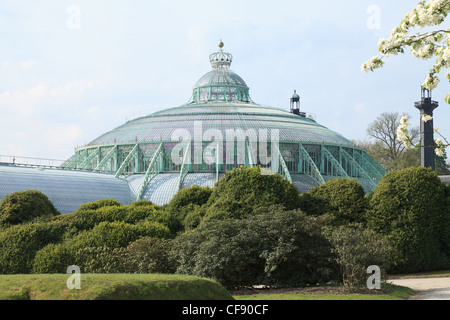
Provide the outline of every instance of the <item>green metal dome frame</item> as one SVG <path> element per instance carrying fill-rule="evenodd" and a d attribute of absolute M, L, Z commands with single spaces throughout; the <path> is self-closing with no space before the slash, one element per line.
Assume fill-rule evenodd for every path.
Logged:
<path fill-rule="evenodd" d="M 243 79 L 230 69 L 233 57 L 224 51 L 222 41 L 220 50 L 209 57 L 213 70 L 202 76 L 195 86 L 189 102 L 181 106 L 164 110 L 130 121 L 104 134 L 85 146 L 77 148 L 74 155 L 61 165 L 61 169 L 99 172 L 113 174 L 118 178 L 129 179 L 135 175 L 140 176 L 140 182 L 136 189 L 136 200 L 148 197 L 150 186 L 157 176 L 166 174 L 177 175 L 178 182 L 174 188 L 181 189 L 188 174 L 206 174 L 216 181 L 227 171 L 244 165 L 249 167 L 258 166 L 268 168 L 255 155 L 262 151 L 269 153 L 274 152 L 270 143 L 262 147 L 249 135 L 236 137 L 236 142 L 242 142 L 245 146 L 244 151 L 234 150 L 233 160 L 213 163 L 204 162 L 194 164 L 189 160 L 195 158 L 197 153 L 204 154 L 211 151 L 210 146 L 215 140 L 211 139 L 202 139 L 201 147 L 191 140 L 187 143 L 185 155 L 181 163 L 174 163 L 170 155 L 179 142 L 174 141 L 172 135 L 175 130 L 183 129 L 194 137 L 196 124 L 201 123 L 204 131 L 215 129 L 225 134 L 228 130 L 240 130 L 245 133 L 266 129 L 279 131 L 279 143 L 276 150 L 280 165 L 277 173 L 296 185 L 300 192 L 304 192 L 329 180 L 340 177 L 354 178 L 360 182 L 367 192 L 372 192 L 380 179 L 386 174 L 386 170 L 352 142 L 341 135 L 319 124 L 305 113 L 294 114 L 284 110 L 257 104 L 250 99 L 249 88 Z M 216 148 L 214 156 L 224 158 L 227 147 L 225 142 Z"/>

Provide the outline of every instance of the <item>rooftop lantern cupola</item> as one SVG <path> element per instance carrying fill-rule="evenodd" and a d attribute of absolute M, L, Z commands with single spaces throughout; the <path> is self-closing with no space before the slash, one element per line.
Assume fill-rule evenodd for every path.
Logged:
<path fill-rule="evenodd" d="M 304 117 L 306 117 L 306 113 L 300 111 L 300 96 L 298 95 L 296 90 L 294 90 L 294 93 L 290 100 L 290 112 L 293 114 L 298 115 Z"/>
<path fill-rule="evenodd" d="M 228 102 L 253 103 L 249 94 L 249 88 L 242 78 L 230 69 L 233 60 L 233 56 L 223 50 L 224 44 L 221 40 L 218 45 L 220 51 L 210 54 L 209 58 L 212 68 L 212 70 L 199 79 L 195 86 L 194 85 L 193 94 L 190 103 L 203 103 Z"/>

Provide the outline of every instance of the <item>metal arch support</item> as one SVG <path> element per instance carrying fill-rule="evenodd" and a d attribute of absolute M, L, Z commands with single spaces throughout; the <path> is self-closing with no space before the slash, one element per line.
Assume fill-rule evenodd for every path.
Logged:
<path fill-rule="evenodd" d="M 304 173 L 309 176 L 320 185 L 325 183 L 325 182 L 320 172 L 312 158 L 311 158 L 309 154 L 304 147 L 300 144 L 299 146 L 300 152 L 302 156 L 301 158 L 305 159 L 305 160 L 309 165 L 312 171 L 308 172 L 304 169 Z"/>
<path fill-rule="evenodd" d="M 358 173 L 367 181 L 369 186 L 368 186 L 371 191 L 372 192 L 373 192 L 376 186 L 375 182 L 371 179 L 361 166 L 358 164 L 356 160 L 352 157 L 343 149 L 342 150 L 342 155 L 348 162 L 352 163 L 357 172 Z"/>
<path fill-rule="evenodd" d="M 145 175 L 136 200 L 141 200 L 146 188 L 150 182 L 157 174 L 161 172 L 161 163 L 163 155 L 163 143 L 161 143 L 157 150 L 153 155 L 148 168 Z"/>
<path fill-rule="evenodd" d="M 372 174 L 378 182 L 380 181 L 384 174 L 380 172 L 380 170 L 375 167 L 367 157 L 369 157 L 365 154 L 360 155 L 362 154 L 357 153 L 357 157 L 359 157 L 360 161 L 361 164 L 367 168 L 366 172 L 372 173 Z"/>
<path fill-rule="evenodd" d="M 334 167 L 338 172 L 341 176 L 349 178 L 347 177 L 349 177 L 347 173 L 340 164 L 337 160 L 332 154 L 329 150 L 327 150 L 325 146 L 322 146 L 322 151 L 325 157 L 331 162 Z"/>
<path fill-rule="evenodd" d="M 97 147 L 92 153 L 85 158 L 77 168 L 82 170 L 83 169 L 87 169 L 87 166 L 92 163 L 92 162 L 95 158 L 99 156 L 100 148 L 101 147 Z"/>
<path fill-rule="evenodd" d="M 117 145 L 115 145 L 108 153 L 100 162 L 97 166 L 94 171 L 101 171 L 101 170 L 111 158 L 113 158 L 116 153 L 117 149 Z"/>
<path fill-rule="evenodd" d="M 115 177 L 118 178 L 123 172 L 128 165 L 131 160 L 137 156 L 137 152 L 139 148 L 139 146 L 137 143 L 132 150 L 128 155 L 121 165 L 117 172 L 116 173 Z"/>
<path fill-rule="evenodd" d="M 180 170 L 180 174 L 178 182 L 178 189 L 176 190 L 180 190 L 183 183 L 184 179 L 189 171 L 188 162 L 190 163 L 190 159 L 191 153 L 190 146 L 191 142 L 189 141 L 186 146 L 185 151 L 184 157 L 183 158 L 183 162 Z"/>
<path fill-rule="evenodd" d="M 373 159 L 366 153 L 364 153 L 364 159 L 369 163 L 376 169 L 377 169 L 377 173 L 378 171 L 382 177 L 383 176 L 387 174 L 387 170 Z"/>
<path fill-rule="evenodd" d="M 77 152 L 79 153 L 76 153 L 69 159 L 60 166 L 63 169 L 72 169 L 76 168 L 76 164 L 79 162 L 81 157 L 81 153 Z"/>
<path fill-rule="evenodd" d="M 283 177 L 284 178 L 291 183 L 292 183 L 292 179 L 286 164 L 282 155 L 277 145 L 275 143 L 275 152 L 279 153 L 278 154 L 278 158 L 281 165 L 282 174 L 281 174 Z"/>

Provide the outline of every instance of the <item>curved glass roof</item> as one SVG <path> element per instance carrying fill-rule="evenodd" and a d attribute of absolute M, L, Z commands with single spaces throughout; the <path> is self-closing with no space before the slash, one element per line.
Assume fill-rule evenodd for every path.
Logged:
<path fill-rule="evenodd" d="M 237 74 L 230 70 L 212 70 L 203 76 L 199 79 L 193 89 L 204 87 L 220 86 L 239 87 L 248 88 L 248 87 L 244 80 Z"/>
<path fill-rule="evenodd" d="M 292 114 L 282 110 L 249 103 L 193 103 L 162 111 L 130 121 L 92 141 L 88 146 L 110 145 L 120 143 L 155 142 L 171 141 L 173 132 L 178 129 L 184 129 L 190 132 L 193 136 L 195 125 L 201 123 L 203 130 L 214 129 L 221 130 L 225 136 L 226 129 L 240 129 L 244 130 L 255 129 L 279 130 L 279 140 L 285 142 L 300 142 L 321 143 L 337 145 L 355 146 L 352 142 L 340 134 L 330 130 L 311 119 Z"/>
<path fill-rule="evenodd" d="M 202 130 L 215 129 L 221 130 L 225 138 L 225 131 L 229 129 L 242 130 L 257 129 L 279 130 L 279 140 L 283 142 L 293 142 L 320 143 L 336 145 L 355 146 L 352 142 L 340 135 L 319 124 L 312 119 L 293 114 L 288 111 L 266 106 L 258 105 L 251 100 L 248 86 L 241 77 L 229 69 L 232 62 L 232 55 L 223 51 L 223 43 L 219 43 L 220 51 L 210 55 L 212 70 L 199 79 L 194 88 L 191 101 L 185 105 L 160 111 L 153 114 L 130 121 L 119 127 L 106 133 L 89 143 L 87 147 L 132 143 L 154 143 L 171 141 L 172 133 L 178 129 L 185 129 L 192 134 L 196 123 L 202 123 Z"/>
<path fill-rule="evenodd" d="M 112 175 L 97 173 L 71 171 L 51 169 L 33 168 L 28 168 L 12 166 L 0 166 L 0 199 L 14 192 L 30 190 L 38 190 L 45 194 L 59 211 L 64 214 L 74 212 L 82 204 L 107 198 L 111 198 L 115 199 L 124 205 L 130 204 L 134 200 L 131 196 L 130 189 L 128 183 L 125 179 L 117 179 Z"/>

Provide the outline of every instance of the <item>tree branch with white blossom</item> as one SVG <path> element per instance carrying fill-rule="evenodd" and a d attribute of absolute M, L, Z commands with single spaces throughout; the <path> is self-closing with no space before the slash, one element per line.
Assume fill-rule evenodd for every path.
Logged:
<path fill-rule="evenodd" d="M 388 39 L 383 38 L 379 40 L 378 44 L 380 55 L 374 57 L 361 66 L 361 70 L 365 72 L 373 71 L 383 67 L 385 63 L 385 59 L 392 55 L 397 55 L 405 52 L 406 46 L 411 48 L 411 55 L 419 59 L 428 60 L 435 56 L 436 60 L 430 71 L 426 76 L 424 81 L 422 87 L 428 90 L 433 90 L 439 85 L 440 81 L 439 75 L 443 69 L 450 68 L 450 28 L 412 34 L 414 28 L 421 29 L 428 27 L 434 27 L 442 24 L 445 20 L 450 12 L 450 0 L 429 0 L 427 1 L 420 1 L 411 13 L 407 14 L 403 21 L 391 31 L 391 35 Z M 397 139 L 403 142 L 406 148 L 414 145 L 408 132 L 408 119 L 402 118 L 402 122 L 398 128 L 397 133 Z M 435 154 L 442 156 L 446 147 L 450 146 L 450 143 L 439 133 L 438 129 L 433 129 L 442 139 L 435 139 Z M 426 122 L 432 120 L 432 117 L 426 115 L 421 119 Z M 447 94 L 445 101 L 450 105 L 450 94 Z M 450 81 L 450 70 L 444 76 Z"/>

